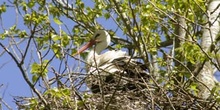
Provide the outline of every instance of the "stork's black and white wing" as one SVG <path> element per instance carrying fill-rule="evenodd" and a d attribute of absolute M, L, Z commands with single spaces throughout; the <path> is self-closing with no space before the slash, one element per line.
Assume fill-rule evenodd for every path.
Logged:
<path fill-rule="evenodd" d="M 132 59 L 127 56 L 122 56 L 124 57 L 113 58 L 115 59 L 108 60 L 102 64 L 99 65 L 99 67 L 91 67 L 89 73 L 89 75 L 87 79 L 87 84 L 93 93 L 103 92 L 106 93 L 111 91 L 112 90 L 128 91 L 132 91 L 141 89 L 145 88 L 145 81 L 146 83 L 149 77 L 149 73 L 147 71 L 147 66 L 141 63 L 136 61 L 137 60 Z"/>

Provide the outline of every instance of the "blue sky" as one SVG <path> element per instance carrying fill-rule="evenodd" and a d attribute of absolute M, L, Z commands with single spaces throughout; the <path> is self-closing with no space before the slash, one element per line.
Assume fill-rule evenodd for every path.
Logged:
<path fill-rule="evenodd" d="M 11 96 L 23 96 L 30 95 L 30 89 L 29 89 L 27 84 L 25 83 L 23 78 L 17 67 L 14 62 L 7 54 L 3 54 L 0 58 L 1 65 L 0 70 L 0 84 L 4 84 L 2 85 L 4 86 L 0 87 L 0 96 L 11 108 L 12 106 L 14 110 L 16 107 L 13 101 L 13 97 Z M 9 12 L 5 13 L 4 13 L 2 18 L 3 20 L 3 26 L 7 29 L 13 25 L 14 25 L 15 21 L 15 11 L 12 9 L 8 9 L 7 11 Z M 1 27 L 0 29 L 0 33 L 4 32 L 3 31 Z M 1 106 L 3 106 L 3 110 L 7 110 L 6 109 L 4 105 Z M 4 1 L 1 0 L 0 3 L 1 5 Z M 2 50 L 4 49 L 0 48 L 0 52 L 4 51 Z M 6 41 L 0 41 L 4 43 Z M 2 65 L 2 63 L 5 63 L 5 65 Z"/>
<path fill-rule="evenodd" d="M 24 80 L 19 69 L 18 69 L 17 65 L 15 65 L 14 61 L 7 55 L 9 54 L 4 54 L 0 56 L 0 85 L 3 84 L 3 86 L 0 86 L 0 98 L 2 98 L 8 105 L 14 109 L 16 109 L 16 107 L 13 101 L 13 96 L 31 96 L 31 91 L 30 89 Z M 7 11 L 7 13 L 4 13 L 2 17 L 3 21 L 3 26 L 7 29 L 14 25 L 16 16 L 15 10 L 12 8 L 8 8 Z M 103 24 L 105 24 L 105 28 L 108 29 L 115 29 L 118 27 L 113 23 L 111 23 L 111 21 L 106 22 L 105 18 L 99 18 L 99 20 L 98 21 Z M 72 28 L 74 23 L 71 21 L 65 18 L 62 20 L 67 24 L 69 28 Z M 22 21 L 20 17 L 19 20 L 19 22 L 17 27 L 20 29 L 26 29 L 26 27 L 24 26 Z M 55 29 L 59 30 L 59 26 L 57 24 L 53 23 L 53 27 L 55 27 Z M 50 65 L 56 67 L 60 66 L 56 64 L 56 61 Z M 8 43 L 7 39 L 3 40 L 5 41 L 0 41 L 6 44 Z M 118 36 L 123 36 L 123 33 L 117 33 Z M 6 0 L 1 0 L 0 3 L 1 5 L 4 1 L 8 1 Z M 4 32 L 3 31 L 1 27 L 0 29 L 0 33 Z M 62 29 L 66 30 L 65 29 L 64 26 L 61 25 Z M 0 47 L 0 54 L 3 50 L 2 47 L 1 49 Z M 3 110 L 5 110 L 5 108 L 3 105 Z M 219 78 L 220 81 L 220 76 L 218 76 Z M 86 2 L 89 4 L 91 3 Z M 5 62 L 5 65 L 1 65 L 4 64 Z M 26 44 L 21 44 L 24 45 Z M 74 59 L 69 59 L 72 60 Z"/>

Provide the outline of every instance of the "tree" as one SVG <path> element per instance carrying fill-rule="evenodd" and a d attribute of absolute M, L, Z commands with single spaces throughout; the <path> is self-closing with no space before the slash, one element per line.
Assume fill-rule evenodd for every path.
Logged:
<path fill-rule="evenodd" d="M 213 75 L 220 70 L 219 38 L 220 4 L 220 0 L 209 0 L 205 1 L 201 0 L 182 1 L 170 0 L 126 0 L 122 1 L 116 0 L 96 0 L 92 1 L 72 0 L 54 0 L 50 1 L 44 0 L 14 0 L 13 2 L 8 1 L 0 5 L 0 12 L 1 16 L 8 12 L 9 7 L 15 9 L 16 14 L 18 21 L 23 23 L 25 27 L 24 31 L 20 27 L 21 23 L 16 22 L 13 26 L 4 28 L 4 23 L 1 18 L 2 28 L 0 47 L 3 49 L 0 53 L 12 58 L 24 79 L 34 93 L 32 97 L 28 98 L 20 97 L 15 98 L 16 103 L 20 108 L 33 109 L 131 109 L 147 109 L 217 109 L 220 105 L 220 91 L 219 83 Z M 143 84 L 145 88 L 143 91 L 131 91 L 123 93 L 116 90 L 111 90 L 110 94 L 104 94 L 100 93 L 94 94 L 85 90 L 85 84 L 86 72 L 84 67 L 85 63 L 86 52 L 77 57 L 71 55 L 77 51 L 80 45 L 89 40 L 94 32 L 99 29 L 104 29 L 108 31 L 112 38 L 113 44 L 107 49 L 125 49 L 130 56 L 138 57 L 147 67 L 151 77 Z"/>

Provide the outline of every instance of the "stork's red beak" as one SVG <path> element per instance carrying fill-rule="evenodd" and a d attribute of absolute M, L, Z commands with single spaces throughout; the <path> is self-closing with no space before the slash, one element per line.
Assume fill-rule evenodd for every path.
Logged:
<path fill-rule="evenodd" d="M 73 54 L 72 56 L 73 56 L 77 55 L 81 53 L 90 47 L 94 45 L 97 41 L 95 40 L 90 40 L 90 42 L 89 42 L 79 49 L 78 52 Z"/>

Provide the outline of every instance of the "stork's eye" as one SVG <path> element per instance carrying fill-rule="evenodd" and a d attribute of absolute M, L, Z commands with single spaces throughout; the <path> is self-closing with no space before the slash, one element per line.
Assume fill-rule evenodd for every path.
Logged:
<path fill-rule="evenodd" d="M 96 34 L 95 38 L 98 38 L 96 37 L 100 36 L 100 34 Z"/>

